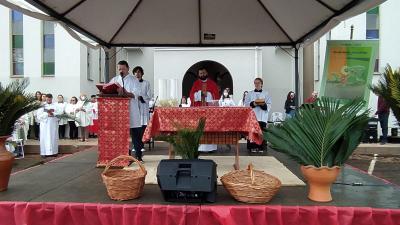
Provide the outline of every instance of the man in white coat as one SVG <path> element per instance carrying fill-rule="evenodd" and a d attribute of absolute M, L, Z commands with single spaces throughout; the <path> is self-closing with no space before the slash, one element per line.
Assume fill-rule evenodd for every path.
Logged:
<path fill-rule="evenodd" d="M 118 90 L 118 94 L 122 96 L 129 97 L 130 99 L 129 113 L 130 115 L 130 130 L 132 137 L 132 141 L 135 149 L 140 149 L 140 143 L 139 139 L 142 127 L 139 106 L 140 87 L 138 79 L 134 76 L 129 73 L 129 64 L 123 60 L 118 62 L 118 67 L 119 75 L 111 79 L 110 83 L 118 83 L 120 87 Z M 135 151 L 135 155 L 138 161 L 143 162 L 142 157 L 142 151 Z"/>
<path fill-rule="evenodd" d="M 252 107 L 252 108 L 255 113 L 261 129 L 265 129 L 267 126 L 269 111 L 271 107 L 271 98 L 266 91 L 262 89 L 263 85 L 263 80 L 260 78 L 255 78 L 254 83 L 255 89 L 247 94 L 245 98 L 245 106 L 249 107 L 248 106 Z M 248 149 L 252 151 L 258 151 L 262 152 L 263 150 L 263 145 L 256 145 L 258 144 L 248 142 Z"/>
<path fill-rule="evenodd" d="M 139 103 L 139 109 L 141 117 L 141 122 L 142 128 L 141 133 L 139 137 L 140 145 L 140 149 L 142 152 L 146 150 L 144 148 L 144 144 L 142 141 L 143 135 L 148 123 L 150 116 L 149 107 L 149 103 L 152 98 L 150 83 L 146 80 L 143 79 L 144 71 L 142 67 L 138 66 L 132 70 L 132 71 L 135 76 L 138 80 L 139 82 L 140 92 L 138 97 Z"/>
<path fill-rule="evenodd" d="M 52 102 L 53 98 L 52 94 L 46 94 L 46 102 L 43 107 L 38 110 L 37 115 L 38 120 L 40 123 L 40 154 L 42 157 L 54 155 L 58 155 L 58 141 L 59 137 L 58 132 L 58 120 L 59 120 L 56 116 L 62 114 L 62 109 Z"/>

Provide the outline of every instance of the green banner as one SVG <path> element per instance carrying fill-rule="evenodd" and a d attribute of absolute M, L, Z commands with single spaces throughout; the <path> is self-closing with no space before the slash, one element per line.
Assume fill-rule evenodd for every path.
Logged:
<path fill-rule="evenodd" d="M 375 64 L 377 51 L 378 51 L 378 41 L 373 40 L 354 41 L 351 40 L 347 41 L 328 41 L 327 46 L 324 72 L 321 85 L 320 95 L 338 98 L 343 100 L 347 100 L 362 97 L 367 103 L 369 100 L 369 96 L 370 92 L 368 87 L 371 82 Z"/>

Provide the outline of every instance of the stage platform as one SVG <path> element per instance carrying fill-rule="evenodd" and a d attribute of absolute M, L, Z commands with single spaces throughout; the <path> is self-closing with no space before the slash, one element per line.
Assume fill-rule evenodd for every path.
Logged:
<path fill-rule="evenodd" d="M 96 168 L 97 152 L 97 147 L 92 147 L 91 149 L 83 151 L 54 160 L 39 166 L 15 173 L 11 177 L 8 191 L 4 192 L 0 192 L 0 201 L 71 202 L 94 203 L 124 203 L 165 204 L 169 204 L 162 199 L 161 193 L 157 185 L 146 185 L 144 189 L 143 195 L 140 199 L 128 201 L 120 202 L 113 201 L 108 198 L 105 187 L 101 180 L 101 176 L 102 168 Z M 346 166 L 337 181 L 332 190 L 334 201 L 329 203 L 319 204 L 306 199 L 306 186 L 284 186 L 269 204 L 288 205 L 323 205 L 368 207 L 381 208 L 400 208 L 400 188 L 396 186 L 347 166 Z M 299 171 L 298 166 L 280 154 L 270 150 L 268 154 L 275 156 L 280 161 L 293 173 L 301 179 L 303 179 Z M 230 204 L 236 205 L 240 203 L 232 199 L 222 186 L 218 186 L 218 196 L 216 204 Z M 362 183 L 364 186 L 351 186 L 352 183 Z"/>
<path fill-rule="evenodd" d="M 307 191 L 305 186 L 283 186 L 278 193 L 269 203 L 251 205 L 237 202 L 226 192 L 222 186 L 218 186 L 218 194 L 216 203 L 196 203 L 190 204 L 165 202 L 157 184 L 146 184 L 141 198 L 122 202 L 110 200 L 108 196 L 100 175 L 103 169 L 95 167 L 97 158 L 97 146 L 89 149 L 65 156 L 38 166 L 14 173 L 10 179 L 9 190 L 0 193 L 0 224 L 14 225 L 21 224 L 55 224 L 59 225 L 70 224 L 183 224 L 187 225 L 196 224 L 307 224 L 383 224 L 400 225 L 400 187 L 365 173 L 349 166 L 345 166 L 332 190 L 334 201 L 327 203 L 316 203 L 307 199 Z M 268 150 L 264 155 L 273 156 L 286 166 L 292 173 L 302 180 L 298 165 L 283 155 L 272 150 Z M 152 151 L 145 152 L 146 155 L 157 155 L 161 152 L 166 153 L 165 149 L 159 148 Z M 230 155 L 231 151 L 226 147 L 217 154 Z M 364 186 L 352 186 L 353 183 L 360 183 Z M 241 149 L 241 153 L 249 155 L 245 149 Z"/>

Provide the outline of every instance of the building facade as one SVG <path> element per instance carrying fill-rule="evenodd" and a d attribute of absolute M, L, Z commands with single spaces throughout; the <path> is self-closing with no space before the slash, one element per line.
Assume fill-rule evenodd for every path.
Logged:
<path fill-rule="evenodd" d="M 95 84 L 104 81 L 104 51 L 100 49 L 94 50 L 89 48 L 72 38 L 61 26 L 56 23 L 38 20 L 2 6 L 0 7 L 0 82 L 5 84 L 15 79 L 22 78 L 29 78 L 30 84 L 27 91 L 30 92 L 40 91 L 44 93 L 51 93 L 55 95 L 61 94 L 69 98 L 73 96 L 79 96 L 81 92 L 89 95 L 98 93 Z"/>
<path fill-rule="evenodd" d="M 295 90 L 295 69 L 294 50 L 290 48 L 272 47 L 201 48 L 120 48 L 110 57 L 115 57 L 116 61 L 123 59 L 127 60 L 132 68 L 138 65 L 143 66 L 145 73 L 143 78 L 149 81 L 155 97 L 162 99 L 179 99 L 183 96 L 187 95 L 190 84 L 196 76 L 196 68 L 201 65 L 206 66 L 221 88 L 230 87 L 234 100 L 238 104 L 244 91 L 254 89 L 253 80 L 257 77 L 264 78 L 264 89 L 268 91 L 272 97 L 272 112 L 284 112 L 284 103 L 288 92 Z M 83 93 L 90 94 L 98 93 L 95 84 L 106 81 L 111 78 L 105 76 L 105 52 L 101 49 L 90 49 L 73 38 L 60 26 L 56 24 L 42 21 L 16 13 L 0 5 L 0 82 L 5 83 L 17 78 L 24 77 L 29 78 L 31 84 L 27 90 L 31 92 L 38 90 L 46 93 L 63 94 L 68 98 Z M 378 78 L 387 62 L 395 68 L 400 67 L 400 43 L 396 21 L 400 21 L 400 16 L 396 11 L 400 6 L 400 1 L 394 0 L 388 0 L 378 8 L 349 19 L 343 22 L 313 44 L 304 48 L 300 48 L 299 73 L 300 99 L 306 99 L 314 89 L 318 91 L 323 73 L 327 40 L 350 40 L 351 28 L 353 24 L 353 40 L 379 39 L 379 56 L 374 77 L 375 82 Z M 370 106 L 374 112 L 376 108 L 376 97 L 371 93 Z"/>

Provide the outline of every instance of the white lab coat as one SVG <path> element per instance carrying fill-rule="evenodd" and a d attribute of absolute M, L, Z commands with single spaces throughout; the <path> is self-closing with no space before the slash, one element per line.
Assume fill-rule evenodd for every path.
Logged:
<path fill-rule="evenodd" d="M 40 155 L 44 156 L 45 155 L 51 155 L 58 154 L 58 141 L 59 137 L 58 132 L 58 120 L 59 120 L 56 116 L 62 114 L 59 107 L 54 103 L 46 104 L 38 110 L 37 115 L 38 120 L 40 123 Z M 49 117 L 46 110 L 53 109 L 54 111 L 54 117 Z"/>
<path fill-rule="evenodd" d="M 137 128 L 142 126 L 141 121 L 141 117 L 140 113 L 139 106 L 138 96 L 140 96 L 140 89 L 139 80 L 134 76 L 130 74 L 129 74 L 124 77 L 123 82 L 122 81 L 122 77 L 119 75 L 111 79 L 110 83 L 117 83 L 127 91 L 134 94 L 134 98 L 131 98 L 130 101 L 129 111 L 130 117 L 130 128 Z"/>
<path fill-rule="evenodd" d="M 271 98 L 268 94 L 268 92 L 264 91 L 260 92 L 256 92 L 253 90 L 248 93 L 245 99 L 245 106 L 250 106 L 250 103 L 256 100 L 257 99 L 264 99 L 266 104 L 267 104 L 267 110 L 264 110 L 262 109 L 258 106 L 254 108 L 253 109 L 253 110 L 255 113 L 258 121 L 261 121 L 267 123 L 268 121 L 269 111 L 271 108 L 271 102 L 272 104 Z"/>
<path fill-rule="evenodd" d="M 140 92 L 139 96 L 142 96 L 145 102 L 145 103 L 138 101 L 139 103 L 139 109 L 141 117 L 141 125 L 147 125 L 150 118 L 149 107 L 149 103 L 152 98 L 151 90 L 150 88 L 150 84 L 147 80 L 143 80 L 142 82 L 139 81 Z"/>

